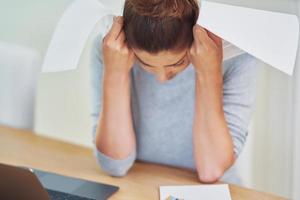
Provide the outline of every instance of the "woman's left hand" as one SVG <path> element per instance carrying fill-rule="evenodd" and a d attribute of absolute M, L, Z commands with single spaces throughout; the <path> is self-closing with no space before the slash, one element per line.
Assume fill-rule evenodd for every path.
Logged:
<path fill-rule="evenodd" d="M 197 73 L 197 75 L 204 76 L 208 75 L 213 76 L 220 73 L 223 60 L 223 54 L 222 39 L 200 26 L 200 25 L 196 24 L 193 28 L 194 41 L 188 53 L 189 59 L 194 66 Z"/>
<path fill-rule="evenodd" d="M 195 159 L 195 163 L 199 179 L 203 182 L 211 183 L 216 181 L 223 176 L 224 172 L 233 164 L 234 160 L 233 142 L 227 124 L 223 108 L 223 83 L 222 68 L 223 56 L 222 39 L 211 33 L 198 25 L 195 25 L 193 30 L 194 36 L 194 42 L 191 47 L 189 53 L 189 57 L 191 62 L 194 66 L 196 73 L 195 82 L 195 112 L 193 128 L 193 144 Z"/>

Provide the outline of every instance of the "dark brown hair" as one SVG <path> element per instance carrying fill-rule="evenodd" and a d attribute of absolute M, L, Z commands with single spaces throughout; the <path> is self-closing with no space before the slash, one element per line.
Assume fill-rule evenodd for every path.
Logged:
<path fill-rule="evenodd" d="M 146 51 L 154 54 L 164 50 L 181 50 L 190 47 L 193 41 L 193 27 L 197 20 L 199 12 L 199 8 L 197 0 L 126 0 L 125 3 L 123 12 L 124 22 L 124 30 L 126 37 L 127 45 L 132 48 Z"/>

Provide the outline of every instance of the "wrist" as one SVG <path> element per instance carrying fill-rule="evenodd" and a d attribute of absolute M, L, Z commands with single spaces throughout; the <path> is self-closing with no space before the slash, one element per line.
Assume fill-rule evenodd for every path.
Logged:
<path fill-rule="evenodd" d="M 104 71 L 103 76 L 103 86 L 102 90 L 103 100 L 103 112 L 106 111 L 112 107 L 108 105 L 112 105 L 115 107 L 112 109 L 119 110 L 116 113 L 120 112 L 125 109 L 124 113 L 125 112 L 130 108 L 130 74 L 128 73 L 113 73 L 106 71 Z M 116 116 L 112 118 L 117 118 Z"/>
<path fill-rule="evenodd" d="M 130 72 L 122 71 L 115 71 L 107 69 L 104 69 L 103 73 L 103 77 L 104 83 L 117 84 L 123 84 L 130 81 Z"/>
<path fill-rule="evenodd" d="M 222 87 L 223 83 L 223 78 L 222 73 L 220 70 L 215 72 L 210 73 L 206 73 L 204 72 L 200 73 L 196 73 L 196 81 L 198 85 L 199 88 L 201 88 L 201 90 L 210 90 L 216 88 L 214 89 L 219 89 Z"/>
<path fill-rule="evenodd" d="M 220 116 L 221 113 L 222 115 L 223 109 L 223 79 L 222 74 L 216 74 L 218 73 L 209 75 L 197 74 L 196 77 L 196 94 L 197 102 L 202 109 L 203 113 L 206 113 L 206 115 L 217 116 L 215 115 Z"/>

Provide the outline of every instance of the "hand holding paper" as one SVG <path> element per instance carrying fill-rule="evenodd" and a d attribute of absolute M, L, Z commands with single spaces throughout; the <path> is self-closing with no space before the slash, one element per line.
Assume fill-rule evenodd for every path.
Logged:
<path fill-rule="evenodd" d="M 126 45 L 125 38 L 125 34 L 123 30 L 122 31 L 123 23 L 123 18 L 119 16 L 120 17 L 116 17 L 110 30 L 106 36 L 103 41 L 103 62 L 105 67 L 105 71 L 111 73 L 124 74 L 128 74 L 130 71 L 134 63 L 135 59 L 133 52 L 129 50 L 128 46 Z"/>
<path fill-rule="evenodd" d="M 294 15 L 273 12 L 234 6 L 210 2 L 202 1 L 201 6 L 200 15 L 197 23 L 215 34 L 270 65 L 292 76 L 295 63 L 298 45 L 299 33 L 299 25 L 298 18 Z"/>
<path fill-rule="evenodd" d="M 197 74 L 200 75 L 206 74 L 210 74 L 214 76 L 222 73 L 217 73 L 221 71 L 220 65 L 221 67 L 222 65 L 223 54 L 222 43 L 222 39 L 219 37 L 208 31 L 207 31 L 202 27 L 197 24 L 193 28 L 193 34 L 194 40 L 192 45 L 188 54 L 189 59 L 193 65 Z"/>

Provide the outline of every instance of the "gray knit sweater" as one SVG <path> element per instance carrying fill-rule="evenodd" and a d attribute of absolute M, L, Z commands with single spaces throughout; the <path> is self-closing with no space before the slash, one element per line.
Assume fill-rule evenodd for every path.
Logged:
<path fill-rule="evenodd" d="M 131 72 L 131 88 L 132 114 L 137 143 L 137 149 L 129 155 L 126 159 L 120 160 L 116 160 L 111 158 L 94 148 L 98 162 L 103 170 L 109 174 L 115 176 L 124 176 L 137 159 L 141 161 L 173 166 L 195 170 L 195 162 L 193 156 L 192 133 L 192 128 L 194 112 L 195 88 L 195 71 L 192 63 L 183 71 L 172 79 L 164 83 L 159 83 L 153 75 L 148 73 L 136 63 Z M 241 53 L 234 57 L 224 60 L 223 65 L 223 105 L 226 120 L 231 134 L 234 145 L 234 152 L 237 157 L 240 153 L 246 140 L 253 105 L 255 98 L 255 84 L 258 73 L 258 63 L 255 58 L 246 53 Z M 94 138 L 102 103 L 102 76 L 103 68 L 101 48 L 102 39 L 111 27 L 112 21 L 112 16 L 108 15 L 101 19 L 101 25 L 96 38 L 93 42 L 93 47 L 91 51 L 91 74 L 92 106 L 93 134 Z M 221 180 L 237 184 L 241 183 L 236 172 L 233 167 L 225 173 Z M 225 53 L 232 50 L 224 48 Z"/>

